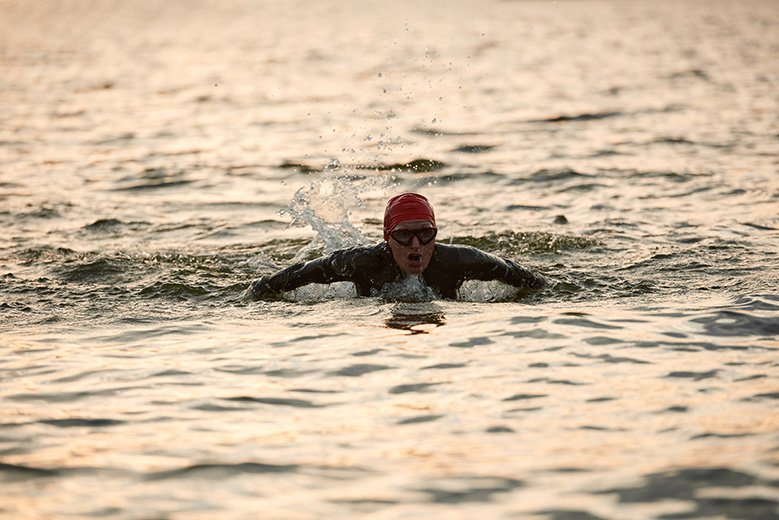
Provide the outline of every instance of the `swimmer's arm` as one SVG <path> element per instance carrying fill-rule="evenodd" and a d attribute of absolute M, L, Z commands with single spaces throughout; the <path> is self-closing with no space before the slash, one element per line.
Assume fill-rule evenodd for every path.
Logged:
<path fill-rule="evenodd" d="M 321 257 L 312 261 L 295 264 L 271 276 L 264 276 L 252 282 L 248 292 L 249 299 L 258 300 L 277 296 L 281 293 L 294 290 L 305 285 L 314 283 L 325 284 L 340 281 L 347 281 L 351 279 L 347 270 L 343 269 L 341 258 L 342 254 L 338 252 L 332 255 Z"/>
<path fill-rule="evenodd" d="M 535 290 L 543 288 L 546 284 L 546 280 L 541 276 L 523 267 L 508 259 L 502 259 L 507 269 L 505 275 L 501 280 L 516 287 Z"/>
<path fill-rule="evenodd" d="M 471 249 L 467 263 L 467 273 L 466 278 L 488 281 L 497 280 L 519 288 L 528 289 L 539 289 L 545 286 L 545 279 L 539 275 L 517 264 L 512 260 L 501 258 L 477 249 Z"/>

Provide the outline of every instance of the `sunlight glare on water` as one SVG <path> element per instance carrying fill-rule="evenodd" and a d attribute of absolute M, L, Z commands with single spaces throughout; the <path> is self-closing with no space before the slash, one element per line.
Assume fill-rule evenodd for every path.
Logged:
<path fill-rule="evenodd" d="M 340 2 L 0 0 L 0 309 L 0 518 L 400 518 L 585 520 L 717 518 L 763 520 L 779 517 L 779 380 L 779 233 L 777 7 L 771 0 L 654 1 L 600 0 L 554 1 Z M 435 206 L 439 242 L 469 245 L 513 260 L 547 278 L 546 288 L 533 294 L 496 282 L 466 281 L 457 300 L 441 300 L 411 277 L 374 297 L 358 297 L 351 282 L 305 286 L 273 300 L 249 302 L 243 298 L 251 280 L 332 251 L 382 241 L 382 215 L 388 197 L 407 189 L 425 194 Z"/>

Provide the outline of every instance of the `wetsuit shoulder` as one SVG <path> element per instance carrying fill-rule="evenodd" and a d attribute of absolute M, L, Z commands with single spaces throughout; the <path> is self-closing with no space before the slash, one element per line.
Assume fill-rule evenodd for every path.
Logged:
<path fill-rule="evenodd" d="M 543 278 L 520 266 L 511 260 L 499 257 L 471 246 L 450 244 L 436 244 L 433 257 L 430 266 L 423 276 L 438 287 L 439 292 L 446 297 L 450 297 L 466 280 L 480 280 L 484 281 L 497 280 L 520 288 L 541 288 L 544 284 Z"/>
<path fill-rule="evenodd" d="M 331 261 L 334 269 L 341 273 L 354 283 L 357 293 L 362 296 L 370 296 L 375 291 L 380 290 L 382 286 L 398 277 L 398 270 L 392 258 L 392 254 L 385 241 L 373 246 L 354 248 L 333 253 Z"/>
<path fill-rule="evenodd" d="M 364 246 L 338 250 L 323 258 L 331 264 L 333 269 L 342 275 L 350 277 L 360 273 L 361 270 L 367 269 L 374 270 L 381 267 L 387 260 L 388 249 L 382 243 L 371 246 Z"/>
<path fill-rule="evenodd" d="M 472 275 L 503 263 L 503 259 L 474 247 L 466 245 L 454 244 L 436 244 L 434 254 L 434 259 L 452 269 L 458 272 L 463 272 Z"/>

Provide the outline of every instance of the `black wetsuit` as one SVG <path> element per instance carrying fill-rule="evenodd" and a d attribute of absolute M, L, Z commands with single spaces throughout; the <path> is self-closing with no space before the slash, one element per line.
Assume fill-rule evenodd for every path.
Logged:
<path fill-rule="evenodd" d="M 255 299 L 260 299 L 313 283 L 323 284 L 341 281 L 348 281 L 354 283 L 357 293 L 362 296 L 378 295 L 385 285 L 402 280 L 406 276 L 394 261 L 386 241 L 373 246 L 344 249 L 311 261 L 293 265 L 271 276 L 258 279 L 251 284 L 251 296 Z M 442 298 L 455 299 L 459 289 L 465 280 L 497 280 L 519 288 L 536 289 L 544 286 L 544 279 L 510 260 L 500 258 L 469 246 L 441 244 L 437 243 L 428 266 L 420 276 L 424 283 Z"/>

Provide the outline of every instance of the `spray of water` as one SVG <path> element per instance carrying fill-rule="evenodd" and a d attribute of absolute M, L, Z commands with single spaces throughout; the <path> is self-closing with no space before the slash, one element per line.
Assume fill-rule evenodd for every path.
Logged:
<path fill-rule="evenodd" d="M 441 298 L 430 288 L 424 284 L 418 275 L 409 275 L 397 282 L 385 285 L 378 296 L 388 300 L 402 302 L 427 302 Z"/>
<path fill-rule="evenodd" d="M 476 302 L 501 301 L 509 301 L 517 295 L 519 290 L 516 288 L 498 281 L 489 281 L 469 280 L 464 282 L 459 291 L 459 299 L 463 301 Z"/>
<path fill-rule="evenodd" d="M 289 206 L 281 213 L 290 215 L 292 219 L 291 225 L 311 227 L 317 233 L 311 243 L 301 249 L 293 260 L 298 261 L 306 259 L 313 252 L 328 254 L 339 249 L 369 244 L 365 236 L 351 223 L 350 218 L 354 209 L 364 207 L 363 196 L 368 191 L 386 187 L 388 179 L 384 177 L 375 178 L 358 176 L 348 168 L 342 166 L 338 159 L 333 159 L 310 184 L 297 190 Z"/>

